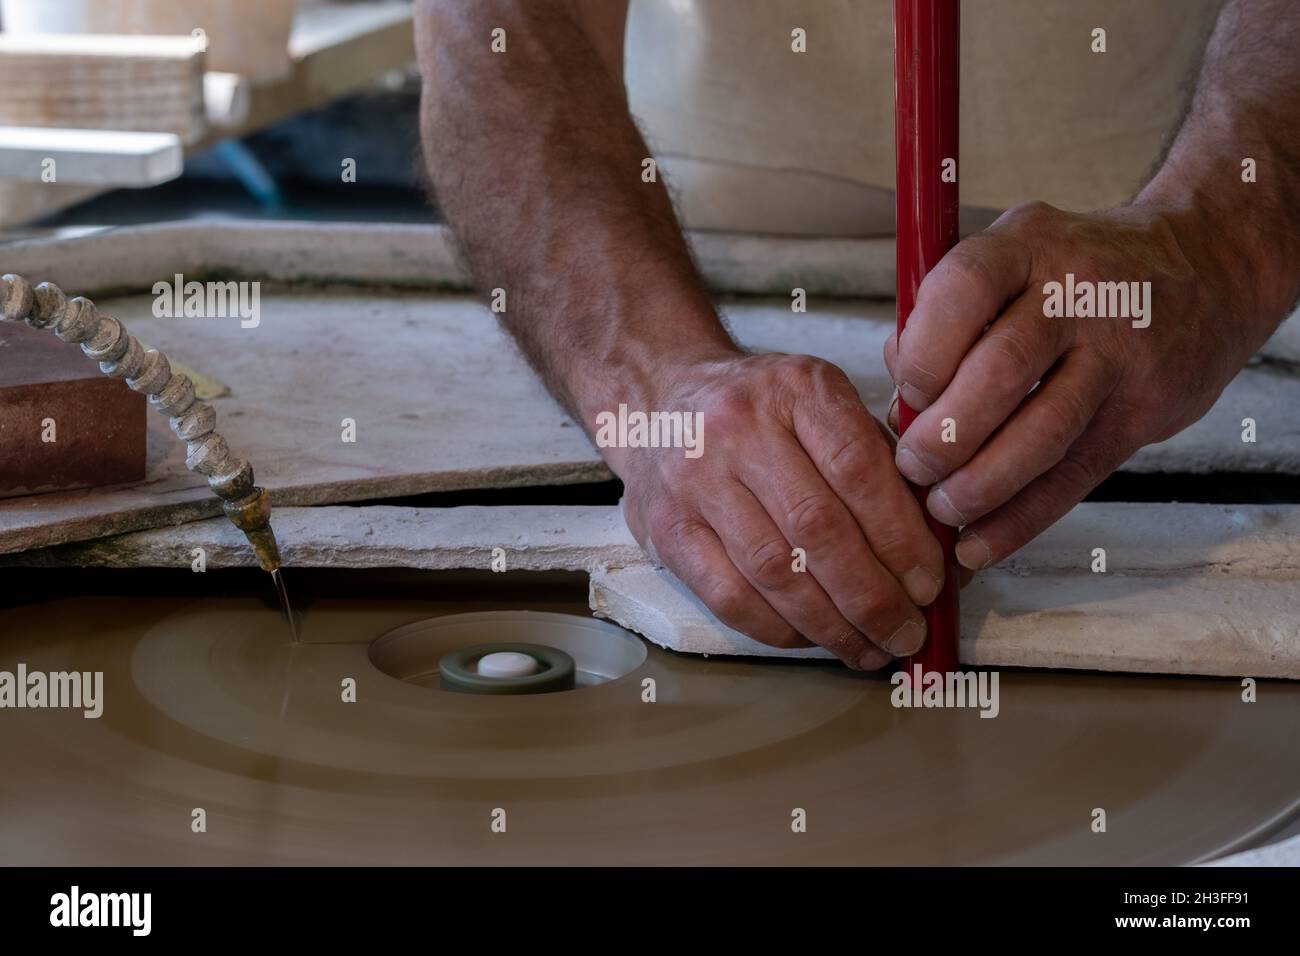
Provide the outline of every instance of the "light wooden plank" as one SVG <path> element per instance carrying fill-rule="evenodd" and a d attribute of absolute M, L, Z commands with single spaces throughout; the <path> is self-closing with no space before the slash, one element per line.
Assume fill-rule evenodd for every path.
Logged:
<path fill-rule="evenodd" d="M 204 51 L 202 42 L 190 36 L 125 36 L 78 34 L 24 34 L 0 33 L 0 124 L 47 127 L 170 132 L 188 142 L 197 140 L 206 130 L 203 96 Z"/>
<path fill-rule="evenodd" d="M 380 2 L 310 7 L 299 10 L 290 40 L 290 67 L 285 75 L 269 82 L 249 84 L 247 100 L 224 105 L 214 89 L 207 112 L 212 118 L 212 129 L 194 143 L 187 140 L 187 153 L 204 151 L 222 138 L 245 135 L 306 110 L 316 108 L 374 83 L 386 72 L 408 66 L 415 60 L 413 14 L 409 3 Z M 0 229 L 63 209 L 96 195 L 93 191 L 51 190 L 21 193 L 11 185 L 0 182 Z M 195 108 L 204 111 L 203 90 Z"/>
<path fill-rule="evenodd" d="M 140 187 L 155 185 L 177 178 L 183 170 L 183 149 L 180 139 L 173 134 L 74 129 L 0 126 L 0 177 L 31 183 L 48 183 L 50 168 L 47 161 L 53 161 L 54 182 L 65 184 Z"/>

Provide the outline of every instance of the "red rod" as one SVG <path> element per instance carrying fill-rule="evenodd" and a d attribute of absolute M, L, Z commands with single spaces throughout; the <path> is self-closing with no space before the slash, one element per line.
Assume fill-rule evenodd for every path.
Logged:
<path fill-rule="evenodd" d="M 960 0 L 894 0 L 894 73 L 895 87 L 897 328 L 901 333 L 912 310 L 921 281 L 958 239 L 958 190 L 956 182 L 958 135 Z M 928 631 L 927 645 L 908 661 L 908 673 L 916 663 L 925 671 L 950 672 L 958 669 L 959 601 L 958 567 L 954 555 L 956 530 L 935 521 L 926 510 L 926 520 L 945 550 L 945 583 L 937 599 L 924 610 Z M 899 399 L 899 431 L 905 432 L 917 414 Z M 924 511 L 927 489 L 913 487 Z"/>

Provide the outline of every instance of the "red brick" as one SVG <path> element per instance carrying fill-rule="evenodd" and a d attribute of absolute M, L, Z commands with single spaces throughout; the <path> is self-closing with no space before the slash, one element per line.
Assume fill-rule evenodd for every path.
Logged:
<path fill-rule="evenodd" d="M 85 356 L 79 346 L 59 340 L 52 332 L 34 329 L 18 323 L 0 322 L 0 497 L 139 481 L 145 477 L 147 404 L 145 396 L 131 390 L 124 382 L 103 376 L 96 363 Z M 54 418 L 56 442 L 42 442 L 43 419 Z"/>

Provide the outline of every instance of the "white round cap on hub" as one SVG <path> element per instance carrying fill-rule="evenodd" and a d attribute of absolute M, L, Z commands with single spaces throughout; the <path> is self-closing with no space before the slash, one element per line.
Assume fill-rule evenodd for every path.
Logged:
<path fill-rule="evenodd" d="M 535 658 L 527 654 L 516 652 L 494 652 L 481 657 L 477 663 L 477 671 L 480 676 L 492 678 L 518 678 L 532 675 L 538 672 L 541 666 Z"/>

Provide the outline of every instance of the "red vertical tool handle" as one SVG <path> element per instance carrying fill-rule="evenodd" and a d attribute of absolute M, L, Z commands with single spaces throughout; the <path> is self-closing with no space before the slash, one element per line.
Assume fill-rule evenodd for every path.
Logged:
<path fill-rule="evenodd" d="M 960 0 L 894 0 L 894 74 L 895 90 L 897 322 L 900 335 L 913 309 L 921 280 L 958 240 L 958 189 L 956 181 L 958 134 Z M 944 547 L 946 572 L 942 592 L 924 611 L 928 629 L 927 643 L 907 665 L 920 664 L 923 671 L 949 672 L 958 669 L 959 601 L 958 571 L 954 555 L 956 530 L 934 520 L 925 509 L 926 488 L 913 488 L 930 527 Z M 917 414 L 899 398 L 899 432 L 906 432 Z"/>

